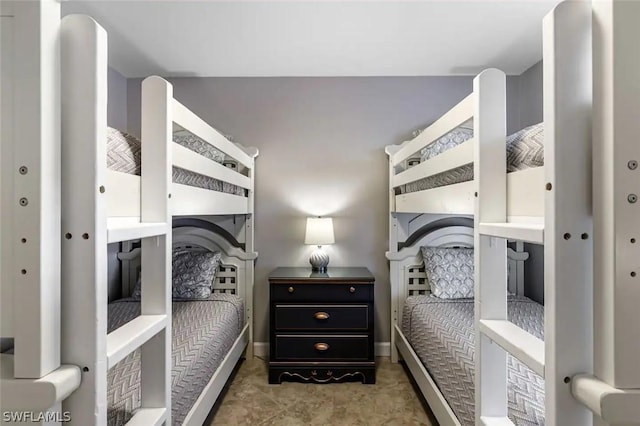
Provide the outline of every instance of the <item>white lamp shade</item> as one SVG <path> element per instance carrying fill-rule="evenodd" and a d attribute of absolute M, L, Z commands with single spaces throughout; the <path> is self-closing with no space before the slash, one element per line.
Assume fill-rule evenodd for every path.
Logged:
<path fill-rule="evenodd" d="M 304 243 L 310 245 L 321 245 L 334 244 L 335 242 L 333 224 L 332 218 L 307 218 L 306 231 L 305 239 Z"/>

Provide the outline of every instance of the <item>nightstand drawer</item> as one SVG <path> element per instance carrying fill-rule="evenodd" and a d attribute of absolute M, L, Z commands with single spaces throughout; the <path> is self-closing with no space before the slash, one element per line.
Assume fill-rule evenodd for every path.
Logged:
<path fill-rule="evenodd" d="M 369 314 L 368 305 L 364 304 L 356 305 L 304 305 L 276 304 L 275 309 L 275 330 L 367 330 L 369 326 Z"/>
<path fill-rule="evenodd" d="M 372 293 L 373 286 L 366 284 L 320 284 L 316 285 L 300 284 L 290 283 L 292 284 L 276 284 L 271 286 L 271 300 L 275 302 L 315 302 L 319 300 L 330 302 L 364 302 L 372 300 Z"/>
<path fill-rule="evenodd" d="M 335 335 L 275 335 L 276 346 L 275 355 L 277 361 L 288 360 L 347 360 L 351 361 L 364 360 L 368 360 L 370 356 L 369 349 L 369 338 L 365 335 L 345 335 L 341 336 Z"/>

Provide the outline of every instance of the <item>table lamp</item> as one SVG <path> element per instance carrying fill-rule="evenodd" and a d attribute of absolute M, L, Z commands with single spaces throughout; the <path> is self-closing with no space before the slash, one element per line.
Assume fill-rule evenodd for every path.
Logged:
<path fill-rule="evenodd" d="M 309 259 L 313 271 L 322 272 L 326 272 L 327 266 L 329 262 L 329 255 L 322 249 L 322 245 L 333 244 L 335 242 L 332 218 L 311 217 L 307 219 L 305 240 L 304 243 L 308 245 L 316 245 L 317 249 L 312 252 Z"/>

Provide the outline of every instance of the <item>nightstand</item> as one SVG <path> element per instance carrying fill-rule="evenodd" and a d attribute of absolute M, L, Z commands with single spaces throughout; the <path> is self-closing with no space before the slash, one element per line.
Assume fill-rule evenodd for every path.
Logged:
<path fill-rule="evenodd" d="M 364 267 L 330 267 L 326 273 L 316 273 L 307 268 L 294 268 L 288 267 L 275 269 L 269 276 L 270 292 L 270 342 L 269 383 L 279 383 L 284 380 L 320 383 L 351 381 L 361 381 L 367 384 L 375 384 L 374 327 L 374 276 Z"/>

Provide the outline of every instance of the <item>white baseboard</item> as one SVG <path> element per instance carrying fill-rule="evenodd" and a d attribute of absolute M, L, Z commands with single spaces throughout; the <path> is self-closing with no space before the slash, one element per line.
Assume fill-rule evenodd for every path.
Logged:
<path fill-rule="evenodd" d="M 255 342 L 253 343 L 254 351 L 254 357 L 268 358 L 269 354 L 269 343 L 267 342 Z"/>
<path fill-rule="evenodd" d="M 254 356 L 258 357 L 267 358 L 269 355 L 269 342 L 254 342 Z M 380 357 L 390 357 L 390 342 L 375 342 L 375 356 Z"/>

